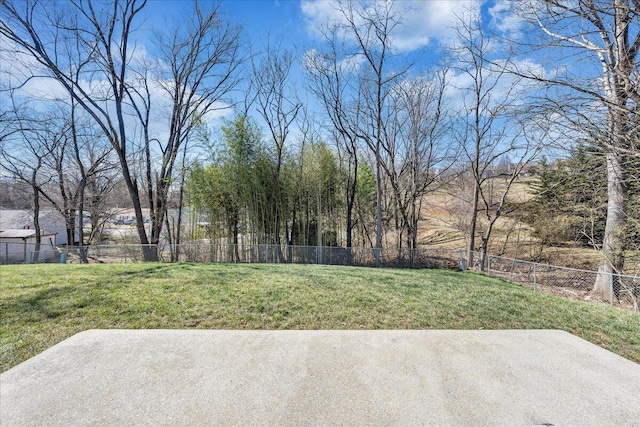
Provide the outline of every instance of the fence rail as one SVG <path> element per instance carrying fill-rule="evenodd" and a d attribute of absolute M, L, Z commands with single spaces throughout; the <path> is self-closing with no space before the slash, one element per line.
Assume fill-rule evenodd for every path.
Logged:
<path fill-rule="evenodd" d="M 466 251 L 461 250 L 439 249 L 385 249 L 275 245 L 263 244 L 243 245 L 223 244 L 95 245 L 80 247 L 55 248 L 42 246 L 38 252 L 33 244 L 15 243 L 0 243 L 0 263 L 74 263 L 78 262 L 103 263 L 135 263 L 153 259 L 162 262 L 248 263 L 281 263 L 395 267 L 402 268 L 434 268 L 453 269 L 464 268 Z M 585 300 L 590 298 L 590 293 L 598 275 L 604 275 L 609 289 L 608 304 L 626 306 L 638 311 L 640 292 L 640 276 L 603 273 L 537 263 L 487 254 L 485 274 L 505 279 L 531 288 Z M 473 257 L 479 261 L 480 253 Z M 477 269 L 478 265 L 472 265 L 470 269 Z"/>
<path fill-rule="evenodd" d="M 50 252 L 46 256 L 38 256 L 33 245 L 25 250 L 23 243 L 12 250 L 9 244 L 2 243 L 0 248 L 6 256 L 0 255 L 0 263 L 31 263 L 54 262 L 75 263 L 85 261 L 91 263 L 133 263 L 151 260 L 162 262 L 253 263 L 284 263 L 362 266 L 372 266 L 414 268 L 444 268 L 449 269 L 458 268 L 460 260 L 460 250 L 388 249 L 329 247 L 258 244 L 237 245 L 229 244 L 191 244 L 171 245 L 167 244 L 149 245 L 94 245 L 82 247 L 78 246 L 59 248 L 55 254 Z"/>
<path fill-rule="evenodd" d="M 604 276 L 608 289 L 608 304 L 630 306 L 636 311 L 639 311 L 640 283 L 640 276 L 605 273 L 537 263 L 492 255 L 487 255 L 486 274 L 495 277 L 503 278 L 512 282 L 531 287 L 535 290 L 540 290 L 582 299 L 589 299 L 591 291 L 598 276 Z M 473 258 L 480 259 L 479 253 Z"/>

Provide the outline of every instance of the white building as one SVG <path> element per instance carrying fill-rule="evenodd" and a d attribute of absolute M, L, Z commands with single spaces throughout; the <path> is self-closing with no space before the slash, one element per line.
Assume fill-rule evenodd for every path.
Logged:
<path fill-rule="evenodd" d="M 0 231 L 11 230 L 34 230 L 33 219 L 33 211 L 27 210 L 16 210 L 0 209 Z M 67 240 L 65 220 L 57 210 L 53 209 L 43 209 L 40 213 L 39 221 L 41 230 L 47 230 L 47 232 L 55 234 L 57 244 L 62 245 L 70 244 Z M 76 240 L 79 240 L 79 234 L 76 230 Z"/>

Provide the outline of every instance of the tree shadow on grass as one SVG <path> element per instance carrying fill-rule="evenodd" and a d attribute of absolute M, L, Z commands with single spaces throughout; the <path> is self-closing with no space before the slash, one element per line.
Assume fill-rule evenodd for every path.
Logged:
<path fill-rule="evenodd" d="M 194 276 L 201 275 L 206 275 L 208 272 L 217 276 L 225 276 L 242 277 L 251 274 L 246 271 L 253 268 L 246 264 L 242 264 L 243 268 L 238 270 L 228 269 L 226 265 L 215 263 L 208 264 L 202 263 L 169 263 L 165 264 L 157 264 L 151 265 L 145 268 L 136 268 L 124 271 L 113 272 L 112 277 L 135 278 L 167 277 L 176 272 L 182 273 L 186 272 L 193 271 Z"/>
<path fill-rule="evenodd" d="M 8 297 L 3 297 L 0 305 L 4 320 L 10 323 L 27 322 L 31 323 L 63 317 L 72 317 L 74 311 L 90 307 L 106 307 L 112 304 L 109 296 L 105 294 L 104 289 L 96 285 L 90 287 L 73 285 L 49 287 L 24 294 Z"/>
<path fill-rule="evenodd" d="M 172 270 L 176 268 L 170 265 L 161 264 L 157 265 L 149 266 L 143 269 L 135 268 L 137 269 L 126 271 L 114 272 L 112 276 L 117 276 L 130 278 L 135 277 L 141 277 L 146 278 L 152 276 L 160 275 L 162 272 L 167 273 Z"/>

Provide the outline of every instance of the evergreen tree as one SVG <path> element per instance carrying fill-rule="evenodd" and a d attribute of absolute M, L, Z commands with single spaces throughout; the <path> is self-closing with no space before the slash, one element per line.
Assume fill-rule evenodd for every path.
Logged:
<path fill-rule="evenodd" d="M 544 158 L 540 165 L 539 181 L 533 186 L 535 196 L 526 211 L 525 220 L 532 226 L 535 236 L 541 239 L 543 245 L 551 244 L 558 245 L 574 242 L 587 247 L 598 247 L 604 236 L 607 206 L 606 154 L 598 144 L 582 143 L 572 150 L 568 158 L 550 163 Z M 626 183 L 630 197 L 627 212 L 629 227 L 627 231 L 627 243 L 630 249 L 640 246 L 640 225 L 636 219 L 640 216 L 640 182 L 637 178 L 640 167 L 640 160 L 630 156 L 627 160 L 627 168 L 630 172 L 626 179 Z"/>

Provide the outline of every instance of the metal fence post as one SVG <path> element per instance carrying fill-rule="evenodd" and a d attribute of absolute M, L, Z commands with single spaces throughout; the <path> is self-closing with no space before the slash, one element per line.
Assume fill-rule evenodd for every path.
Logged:
<path fill-rule="evenodd" d="M 536 269 L 537 263 L 534 262 L 533 265 L 533 286 L 534 292 L 537 288 L 537 282 Z"/>

